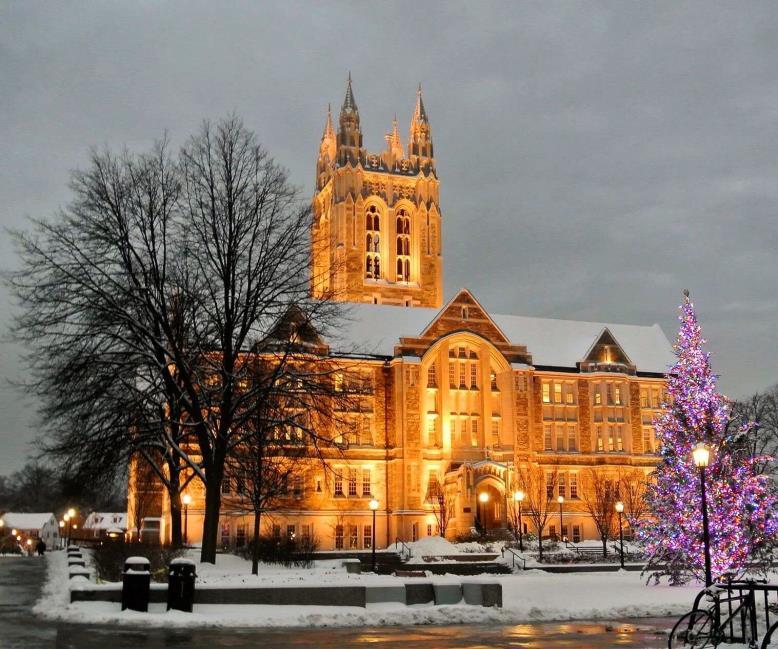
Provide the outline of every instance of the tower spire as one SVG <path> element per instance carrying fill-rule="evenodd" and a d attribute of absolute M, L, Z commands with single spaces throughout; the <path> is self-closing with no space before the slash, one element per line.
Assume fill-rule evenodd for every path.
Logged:
<path fill-rule="evenodd" d="M 346 92 L 343 104 L 341 110 L 341 115 L 347 112 L 358 113 L 358 108 L 354 98 L 352 86 L 352 82 L 351 73 L 349 72 L 348 76 L 348 80 Z"/>
<path fill-rule="evenodd" d="M 414 121 L 421 122 L 427 122 L 428 120 L 426 112 L 424 106 L 422 96 L 422 90 L 421 83 L 419 83 L 417 91 L 417 97 L 416 104 L 413 117 Z"/>

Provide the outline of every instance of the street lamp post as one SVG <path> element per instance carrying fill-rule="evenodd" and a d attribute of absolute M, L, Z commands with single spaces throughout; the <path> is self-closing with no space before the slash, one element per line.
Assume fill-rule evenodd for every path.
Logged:
<path fill-rule="evenodd" d="M 184 546 L 188 546 L 188 507 L 192 500 L 191 495 L 187 494 L 183 494 L 182 501 L 184 505 L 184 531 L 183 540 Z"/>
<path fill-rule="evenodd" d="M 72 521 L 75 516 L 76 512 L 73 508 L 69 508 L 65 516 L 65 520 L 66 520 L 68 524 L 67 535 L 67 546 L 69 546 L 71 541 L 71 530 L 73 525 Z"/>
<path fill-rule="evenodd" d="M 557 499 L 559 506 L 559 523 L 560 521 L 559 538 L 562 539 L 563 537 L 562 533 L 563 525 L 563 517 L 562 506 L 564 502 L 564 496 L 559 495 Z"/>
<path fill-rule="evenodd" d="M 369 507 L 372 512 L 371 544 L 372 564 L 372 572 L 375 573 L 376 569 L 376 512 L 379 506 L 379 501 L 374 498 L 369 501 Z"/>
<path fill-rule="evenodd" d="M 620 565 L 623 570 L 624 567 L 624 553 L 623 538 L 622 515 L 624 510 L 624 506 L 623 502 L 619 501 L 615 503 L 615 509 L 618 515 L 619 527 L 620 551 Z"/>
<path fill-rule="evenodd" d="M 705 471 L 709 464 L 710 456 L 710 449 L 703 443 L 699 443 L 692 452 L 695 465 L 699 468 L 700 472 L 701 495 L 702 507 L 703 537 L 704 549 L 705 579 L 706 587 L 712 586 L 712 572 L 711 567 L 710 544 L 706 491 Z"/>
<path fill-rule="evenodd" d="M 522 513 L 522 502 L 525 496 L 524 492 L 520 490 L 514 491 L 514 501 L 517 503 L 518 511 L 519 543 L 519 548 L 522 553 L 524 551 L 523 544 L 523 536 Z"/>
<path fill-rule="evenodd" d="M 59 533 L 59 546 L 61 550 L 63 547 L 64 541 L 64 537 L 63 533 L 65 525 L 65 520 L 60 520 L 59 523 L 60 532 Z"/>

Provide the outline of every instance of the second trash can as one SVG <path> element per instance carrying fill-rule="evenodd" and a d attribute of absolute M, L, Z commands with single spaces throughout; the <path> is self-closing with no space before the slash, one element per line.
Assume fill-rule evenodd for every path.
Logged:
<path fill-rule="evenodd" d="M 192 612 L 194 599 L 196 574 L 194 561 L 182 558 L 178 558 L 171 561 L 169 567 L 169 573 L 167 607 L 168 610 L 173 609 L 188 612 Z"/>
<path fill-rule="evenodd" d="M 124 565 L 121 610 L 128 609 L 147 613 L 150 596 L 150 561 L 144 557 L 127 557 Z"/>

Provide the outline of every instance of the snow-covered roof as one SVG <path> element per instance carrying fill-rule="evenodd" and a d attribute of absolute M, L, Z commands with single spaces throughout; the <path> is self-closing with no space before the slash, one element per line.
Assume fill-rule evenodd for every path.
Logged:
<path fill-rule="evenodd" d="M 606 327 L 640 372 L 665 373 L 673 363 L 675 358 L 670 343 L 658 324 L 648 326 L 579 321 L 497 314 L 488 314 L 513 345 L 525 345 L 535 366 L 574 368 L 582 360 Z M 391 356 L 401 337 L 414 337 L 420 335 L 439 313 L 437 309 L 420 307 L 408 308 L 388 305 L 354 304 L 349 307 L 346 321 L 331 344 L 335 351 Z"/>
<path fill-rule="evenodd" d="M 2 515 L 2 517 L 6 528 L 14 528 L 22 530 L 41 530 L 46 523 L 50 522 L 54 515 L 53 513 L 23 513 L 8 512 Z"/>
<path fill-rule="evenodd" d="M 84 529 L 127 528 L 127 512 L 92 512 L 87 518 L 84 524 Z"/>

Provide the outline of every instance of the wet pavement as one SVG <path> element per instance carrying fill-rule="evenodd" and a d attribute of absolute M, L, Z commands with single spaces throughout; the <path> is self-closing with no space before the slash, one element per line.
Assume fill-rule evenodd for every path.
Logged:
<path fill-rule="evenodd" d="M 613 647 L 652 649 L 667 646 L 667 631 L 675 620 L 651 619 L 616 622 L 535 623 L 506 626 L 467 625 L 326 629 L 222 629 L 172 630 L 82 625 L 46 622 L 34 617 L 31 612 L 45 578 L 45 561 L 38 558 L 0 558 L 0 649 L 137 649 L 141 648 L 208 649 L 270 649 L 292 647 L 315 648 L 332 648 L 366 646 L 476 649 L 481 648 L 601 649 Z"/>

